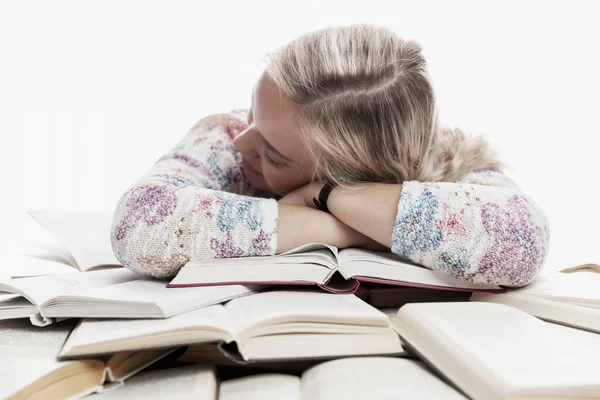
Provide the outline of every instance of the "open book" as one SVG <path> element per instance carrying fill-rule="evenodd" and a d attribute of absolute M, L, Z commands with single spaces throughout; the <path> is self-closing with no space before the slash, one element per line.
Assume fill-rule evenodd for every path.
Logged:
<path fill-rule="evenodd" d="M 167 349 L 120 353 L 104 359 L 92 359 L 60 362 L 55 360 L 57 352 L 74 325 L 68 321 L 62 322 L 46 329 L 40 330 L 21 320 L 0 321 L 0 353 L 2 360 L 0 364 L 0 374 L 2 381 L 0 388 L 0 397 L 4 399 L 47 398 L 67 398 L 73 396 L 82 396 L 88 393 L 97 392 L 118 387 L 123 381 L 137 372 L 175 350 Z"/>
<path fill-rule="evenodd" d="M 470 283 L 421 266 L 389 252 L 383 252 L 354 248 L 339 249 L 325 244 L 313 243 L 298 247 L 282 254 L 271 256 L 260 256 L 219 259 L 194 259 L 187 262 L 167 287 L 180 287 L 258 283 L 267 284 L 316 285 L 328 291 L 336 293 L 355 293 L 361 281 L 403 286 L 423 287 L 450 290 L 503 292 L 500 286 Z"/>
<path fill-rule="evenodd" d="M 511 289 L 502 294 L 474 293 L 471 297 L 471 301 L 478 301 L 499 303 L 518 308 L 530 314 L 546 320 L 578 328 L 585 329 L 600 333 L 600 274 L 592 269 L 582 268 L 578 272 L 566 273 L 557 273 L 542 275 L 528 285 L 521 288 Z"/>
<path fill-rule="evenodd" d="M 34 325 L 45 326 L 59 319 L 78 317 L 113 318 L 165 318 L 199 308 L 229 300 L 236 297 L 252 293 L 264 288 L 258 285 L 252 286 L 235 285 L 223 287 L 188 288 L 179 290 L 167 289 L 164 282 L 145 278 L 124 268 L 93 271 L 84 273 L 51 275 L 6 280 L 0 282 L 0 319 L 19 318 L 30 318 Z"/>
<path fill-rule="evenodd" d="M 403 354 L 403 349 L 399 339 L 386 315 L 352 295 L 333 296 L 323 292 L 308 290 L 262 292 L 232 300 L 223 305 L 216 305 L 161 320 L 113 320 L 83 319 L 73 331 L 59 354 L 59 359 L 70 359 L 94 355 L 142 349 L 178 346 L 201 343 L 222 342 L 221 348 L 227 356 L 242 363 L 260 360 L 288 360 L 374 354 Z"/>
<path fill-rule="evenodd" d="M 121 263 L 117 260 L 113 252 L 110 240 L 110 232 L 112 221 L 112 213 L 106 212 L 77 212 L 71 211 L 67 212 L 38 210 L 31 210 L 26 212 L 58 240 L 59 244 L 36 244 L 37 249 L 31 249 L 32 253 L 43 249 L 47 254 L 42 257 L 54 257 L 53 261 L 59 261 L 81 271 L 114 267 L 122 267 Z M 36 254 L 39 258 L 41 255 Z"/>
<path fill-rule="evenodd" d="M 126 398 L 148 398 L 158 393 L 174 398 L 193 398 L 211 400 L 250 400 L 311 399 L 309 400 L 407 398 L 419 400 L 437 399 L 442 400 L 462 400 L 466 398 L 434 375 L 420 361 L 389 357 L 357 357 L 328 361 L 310 368 L 300 376 L 278 373 L 265 373 L 226 380 L 219 383 L 213 366 L 203 364 L 143 372 L 133 377 L 123 386 L 116 390 L 99 395 L 94 395 L 93 399 Z"/>
<path fill-rule="evenodd" d="M 407 304 L 399 309 L 394 324 L 405 345 L 473 399 L 584 399 L 597 398 L 600 393 L 600 376 L 596 368 L 600 354 L 600 335 L 543 321 L 520 310 L 506 305 L 480 302 L 451 302 L 447 303 L 423 303 Z"/>

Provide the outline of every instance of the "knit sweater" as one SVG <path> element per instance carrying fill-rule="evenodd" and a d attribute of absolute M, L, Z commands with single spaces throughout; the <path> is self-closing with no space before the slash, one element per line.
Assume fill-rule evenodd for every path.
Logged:
<path fill-rule="evenodd" d="M 158 159 L 149 170 L 120 196 L 114 212 L 111 233 L 112 248 L 117 259 L 126 267 L 142 275 L 170 279 L 189 259 L 274 255 L 277 247 L 278 229 L 278 202 L 270 195 L 253 188 L 248 182 L 241 166 L 241 154 L 233 149 L 233 138 L 248 126 L 246 109 L 234 109 L 226 113 L 213 114 L 199 120 L 172 149 Z M 470 173 L 455 182 L 431 182 L 403 181 L 391 241 L 391 251 L 429 268 L 460 279 L 476 283 L 520 286 L 531 282 L 546 261 L 550 238 L 549 224 L 545 214 L 531 198 L 524 194 L 517 184 L 500 170 L 478 170 Z"/>

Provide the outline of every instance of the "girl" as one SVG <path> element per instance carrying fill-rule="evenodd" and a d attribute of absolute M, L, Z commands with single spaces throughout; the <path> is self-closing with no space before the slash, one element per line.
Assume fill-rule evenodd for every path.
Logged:
<path fill-rule="evenodd" d="M 170 279 L 189 259 L 275 255 L 309 242 L 390 251 L 432 269 L 467 281 L 517 287 L 531 282 L 546 260 L 549 242 L 549 224 L 542 209 L 502 172 L 503 164 L 482 137 L 468 137 L 460 129 L 450 129 L 439 122 L 433 89 L 419 43 L 401 38 L 385 27 L 370 25 L 352 25 L 326 28 L 304 34 L 270 55 L 270 62 L 254 87 L 251 107 L 204 117 L 138 181 L 121 196 L 115 210 L 111 236 L 114 253 L 125 267 L 147 276 Z"/>

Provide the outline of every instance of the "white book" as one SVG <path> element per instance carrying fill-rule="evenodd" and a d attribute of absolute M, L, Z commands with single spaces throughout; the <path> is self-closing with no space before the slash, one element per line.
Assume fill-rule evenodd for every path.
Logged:
<path fill-rule="evenodd" d="M 108 212 L 85 212 L 65 211 L 30 210 L 26 212 L 58 240 L 60 245 L 50 244 L 38 245 L 38 249 L 30 249 L 35 253 L 39 253 L 39 250 L 48 250 L 45 256 L 54 255 L 56 261 L 61 261 L 80 271 L 86 271 L 96 269 L 102 269 L 122 266 L 113 253 L 110 237 L 111 226 L 113 214 Z"/>
<path fill-rule="evenodd" d="M 0 398 L 6 399 L 55 398 L 78 398 L 90 393 L 118 387 L 123 381 L 137 372 L 173 351 L 169 349 L 120 353 L 104 359 L 91 359 L 71 361 L 56 361 L 56 354 L 73 327 L 73 323 L 66 321 L 44 329 L 37 328 L 22 320 L 0 321 L 0 374 L 2 382 L 0 386 Z"/>
<path fill-rule="evenodd" d="M 300 360 L 310 358 L 329 358 L 341 356 L 380 354 L 402 354 L 404 348 L 386 315 L 352 295 L 335 295 L 309 290 L 263 292 L 234 299 L 223 305 L 216 305 L 161 320 L 115 320 L 83 319 L 73 331 L 59 355 L 59 359 L 70 359 L 98 354 L 108 354 L 120 351 L 220 342 L 224 345 L 219 348 L 228 356 L 243 363 L 264 360 Z"/>
<path fill-rule="evenodd" d="M 432 399 L 449 400 L 467 399 L 463 395 L 435 376 L 420 361 L 390 357 L 355 357 L 328 361 L 309 368 L 300 377 L 292 375 L 274 373 L 254 375 L 225 381 L 220 384 L 219 400 L 264 400 L 295 399 L 299 400 L 360 399 L 396 399 L 400 398 L 428 400 Z"/>
<path fill-rule="evenodd" d="M 558 273 L 543 275 L 539 277 L 530 284 L 522 288 L 512 289 L 503 294 L 474 293 L 471 297 L 471 301 L 491 302 L 505 304 L 522 310 L 530 314 L 545 320 L 600 333 L 600 274 L 591 270 L 585 273 L 583 269 L 576 273 Z"/>
<path fill-rule="evenodd" d="M 433 367 L 472 399 L 581 399 L 600 398 L 600 376 L 596 368 L 600 355 L 600 335 L 593 333 L 546 322 L 516 308 L 501 304 L 478 302 L 452 302 L 448 303 L 423 303 L 407 304 L 399 309 L 394 324 L 405 345 Z"/>
<path fill-rule="evenodd" d="M 327 291 L 337 293 L 355 293 L 361 281 L 400 286 L 408 286 L 449 290 L 503 292 L 501 286 L 471 283 L 416 264 L 409 259 L 390 252 L 380 252 L 356 248 L 345 248 L 341 250 L 334 246 L 318 243 L 310 243 L 281 254 L 269 256 L 240 257 L 224 259 L 193 259 L 186 263 L 168 285 L 170 287 L 180 287 L 237 284 L 251 284 L 317 285 Z"/>
<path fill-rule="evenodd" d="M 0 281 L 0 319 L 29 317 L 34 325 L 43 326 L 64 318 L 165 318 L 210 305 L 216 304 L 263 289 L 265 287 L 235 285 L 219 287 L 168 289 L 163 281 L 149 279 L 123 268 L 91 271 L 84 273 L 41 276 Z"/>

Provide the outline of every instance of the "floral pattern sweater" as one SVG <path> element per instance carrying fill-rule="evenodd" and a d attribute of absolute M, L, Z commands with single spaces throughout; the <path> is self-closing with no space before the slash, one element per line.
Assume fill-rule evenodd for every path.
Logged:
<path fill-rule="evenodd" d="M 247 128 L 247 109 L 234 109 L 227 113 L 209 115 L 196 123 L 171 150 L 158 159 L 151 169 L 120 196 L 114 212 L 111 233 L 111 244 L 116 257 L 126 267 L 142 275 L 170 279 L 189 259 L 275 255 L 277 244 L 278 202 L 268 194 L 257 190 L 248 183 L 241 167 L 241 154 L 234 150 L 232 141 L 237 134 Z M 469 173 L 456 182 L 429 182 L 407 181 L 403 183 L 392 236 L 392 252 L 432 269 L 470 282 L 513 286 L 521 286 L 532 281 L 545 262 L 550 238 L 548 221 L 545 214 L 535 202 L 523 193 L 515 182 L 499 170 L 480 170 Z"/>

